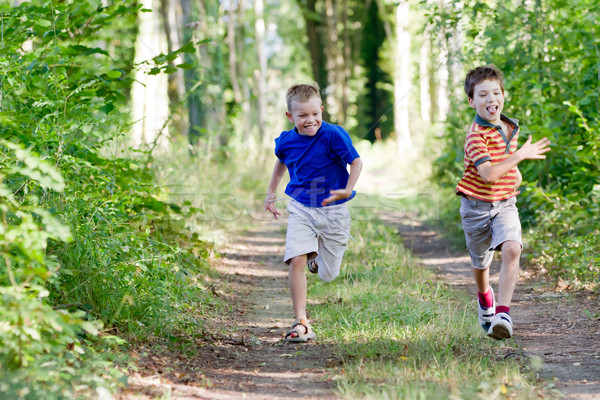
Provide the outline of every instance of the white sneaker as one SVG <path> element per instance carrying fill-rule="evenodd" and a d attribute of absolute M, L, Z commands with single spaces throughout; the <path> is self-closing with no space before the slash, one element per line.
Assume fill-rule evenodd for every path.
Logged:
<path fill-rule="evenodd" d="M 492 321 L 495 315 L 495 307 L 496 305 L 495 300 L 495 296 L 493 290 L 490 285 L 490 290 L 492 294 L 493 302 L 492 307 L 482 307 L 478 299 L 478 315 L 479 323 L 485 333 L 488 333 Z"/>
<path fill-rule="evenodd" d="M 495 315 L 492 320 L 491 325 L 487 334 L 488 336 L 493 338 L 497 340 L 501 340 L 506 339 L 512 337 L 513 331 L 513 323 L 511 318 L 509 314 L 503 312 Z"/>

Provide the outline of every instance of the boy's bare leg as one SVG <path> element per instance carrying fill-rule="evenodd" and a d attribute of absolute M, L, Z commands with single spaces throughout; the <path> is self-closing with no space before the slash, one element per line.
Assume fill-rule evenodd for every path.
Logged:
<path fill-rule="evenodd" d="M 301 255 L 291 259 L 289 266 L 289 283 L 293 305 L 295 316 L 297 320 L 307 320 L 306 313 L 307 282 L 306 277 L 306 271 L 307 255 Z"/>
<path fill-rule="evenodd" d="M 488 292 L 489 288 L 489 266 L 488 268 L 482 269 L 472 268 L 473 273 L 477 287 L 478 292 L 483 294 Z"/>
<path fill-rule="evenodd" d="M 510 306 L 513 294 L 518 278 L 519 266 L 519 262 L 521 251 L 521 245 L 516 241 L 507 241 L 502 244 L 502 262 L 499 277 L 498 306 Z"/>

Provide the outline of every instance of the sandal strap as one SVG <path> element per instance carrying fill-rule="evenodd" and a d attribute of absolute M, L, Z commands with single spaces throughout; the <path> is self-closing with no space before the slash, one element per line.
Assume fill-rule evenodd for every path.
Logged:
<path fill-rule="evenodd" d="M 299 322 L 294 323 L 291 328 L 290 332 L 293 331 L 296 326 L 300 325 L 305 328 L 305 335 L 308 334 L 309 330 L 308 326 L 301 321 L 297 321 Z"/>

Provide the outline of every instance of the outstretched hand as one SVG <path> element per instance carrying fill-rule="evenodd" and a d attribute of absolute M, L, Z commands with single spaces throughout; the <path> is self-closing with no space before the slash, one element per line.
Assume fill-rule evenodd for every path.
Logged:
<path fill-rule="evenodd" d="M 276 220 L 281 214 L 281 213 L 277 208 L 275 202 L 275 195 L 267 195 L 265 199 L 264 210 L 267 211 L 271 212 Z"/>
<path fill-rule="evenodd" d="M 330 193 L 331 196 L 323 200 L 321 204 L 324 206 L 328 205 L 329 203 L 344 199 L 350 197 L 352 194 L 352 190 L 340 189 L 336 190 L 331 190 Z"/>
<path fill-rule="evenodd" d="M 550 141 L 545 137 L 534 143 L 532 143 L 532 137 L 533 136 L 529 135 L 528 139 L 518 151 L 519 151 L 524 159 L 546 159 L 545 153 L 551 150 L 550 145 Z"/>

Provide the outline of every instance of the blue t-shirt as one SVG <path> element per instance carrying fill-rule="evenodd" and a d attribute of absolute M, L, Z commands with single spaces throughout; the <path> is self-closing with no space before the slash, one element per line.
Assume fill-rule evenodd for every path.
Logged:
<path fill-rule="evenodd" d="M 348 179 L 347 164 L 351 164 L 359 155 L 353 145 L 350 136 L 342 127 L 324 122 L 314 136 L 307 136 L 299 134 L 295 128 L 281 133 L 279 137 L 275 139 L 275 153 L 279 160 L 286 165 L 290 177 L 290 181 L 285 190 L 286 194 L 308 207 L 322 207 L 322 201 L 330 196 L 330 190 L 345 189 Z M 328 205 L 341 204 L 353 198 L 357 192 L 353 191 L 350 197 Z"/>

